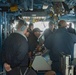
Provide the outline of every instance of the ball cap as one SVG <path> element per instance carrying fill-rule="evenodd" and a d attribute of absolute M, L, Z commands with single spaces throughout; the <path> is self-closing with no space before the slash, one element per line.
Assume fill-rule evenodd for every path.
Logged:
<path fill-rule="evenodd" d="M 38 28 L 35 28 L 34 27 L 33 32 L 43 32 Z"/>

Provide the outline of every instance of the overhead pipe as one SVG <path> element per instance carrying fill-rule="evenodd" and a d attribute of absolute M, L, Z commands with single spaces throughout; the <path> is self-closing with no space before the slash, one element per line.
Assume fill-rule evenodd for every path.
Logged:
<path fill-rule="evenodd" d="M 34 0 L 31 0 L 31 6 L 29 10 L 33 11 L 33 6 Z"/>

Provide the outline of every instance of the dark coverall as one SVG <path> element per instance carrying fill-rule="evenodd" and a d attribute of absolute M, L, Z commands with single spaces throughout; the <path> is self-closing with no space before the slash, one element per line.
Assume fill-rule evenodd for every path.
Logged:
<path fill-rule="evenodd" d="M 11 71 L 7 72 L 7 75 L 19 75 L 19 69 L 17 68 L 21 68 L 21 69 L 23 73 L 24 71 L 28 66 L 28 43 L 25 37 L 21 35 L 18 33 L 14 33 L 10 34 L 10 36 L 6 38 L 5 42 L 4 42 L 3 46 L 2 50 L 3 48 L 3 63 L 6 63 L 10 65 L 12 69 Z"/>
<path fill-rule="evenodd" d="M 53 62 L 52 63 L 52 69 L 57 72 L 61 72 L 60 63 L 61 53 L 64 52 L 67 56 L 67 54 L 71 54 L 73 60 L 73 54 L 74 46 L 74 42 L 76 42 L 76 38 L 75 40 L 76 36 L 75 35 L 75 39 L 72 35 L 72 34 L 69 33 L 66 29 L 67 28 L 59 28 L 56 32 L 51 35 L 48 35 L 50 36 L 46 39 L 45 44 L 45 46 L 50 50 L 49 55 L 50 53 L 50 58 Z"/>

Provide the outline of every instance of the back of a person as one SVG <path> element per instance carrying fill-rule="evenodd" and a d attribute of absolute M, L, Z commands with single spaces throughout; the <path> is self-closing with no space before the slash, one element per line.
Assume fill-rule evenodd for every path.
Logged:
<path fill-rule="evenodd" d="M 13 68 L 19 65 L 20 63 L 20 66 L 28 66 L 28 55 L 27 54 L 28 50 L 27 52 L 28 48 L 28 44 L 25 38 L 18 33 L 12 33 L 5 41 L 4 45 L 3 46 L 3 51 L 7 53 L 3 53 L 7 55 L 4 55 L 5 58 L 3 60 L 10 64 L 11 64 L 12 69 Z M 21 61 L 17 61 L 17 59 L 21 59 L 19 60 L 23 59 L 23 58 L 24 57 L 22 57 L 22 58 L 18 57 L 16 58 L 17 53 L 18 55 L 19 49 L 17 48 L 21 48 L 21 43 L 23 46 L 22 50 L 23 48 L 24 51 L 22 52 L 25 52 L 26 56 L 24 58 L 25 60 L 22 61 L 22 64 Z M 25 48 L 26 46 L 26 51 L 24 50 Z M 22 54 L 22 56 L 23 56 L 25 55 Z M 16 40 L 16 41 L 15 42 L 15 40 Z M 7 50 L 7 51 L 6 52 L 6 50 Z M 26 64 L 25 65 L 25 63 L 26 63 Z"/>
<path fill-rule="evenodd" d="M 51 65 L 53 70 L 57 72 L 57 71 L 61 72 L 60 64 L 62 63 L 60 63 L 61 55 L 62 52 L 67 55 L 68 54 L 74 55 L 72 54 L 73 52 L 73 45 L 74 47 L 73 43 L 74 44 L 71 36 L 69 32 L 68 34 L 68 32 L 64 25 L 65 23 L 65 21 L 61 21 L 63 22 L 62 28 L 61 26 L 57 31 L 56 29 L 56 33 L 55 31 L 53 35 L 48 37 L 47 41 L 49 42 L 46 42 L 50 44 L 46 46 L 48 47 L 49 45 L 49 51 L 50 49 L 49 55 L 50 53 L 50 58 L 52 61 L 52 65 Z M 62 23 L 61 22 L 61 24 L 62 24 Z M 51 41 L 48 41 L 49 40 Z"/>
<path fill-rule="evenodd" d="M 3 54 L 2 52 L 3 56 L 3 59 L 2 57 L 3 61 L 3 65 L 5 69 L 6 73 L 6 75 L 20 75 L 20 73 L 25 73 L 25 71 L 28 66 L 28 56 L 29 58 L 28 53 L 28 43 L 27 38 L 28 34 L 27 29 L 27 24 L 24 24 L 26 23 L 22 20 L 18 20 L 18 23 L 16 27 L 17 30 L 13 33 L 12 33 L 8 36 L 4 42 L 3 47 L 2 45 L 3 49 L 2 47 Z"/>
<path fill-rule="evenodd" d="M 70 35 L 70 33 L 67 31 L 66 27 L 64 27 L 64 25 L 60 28 L 57 31 L 54 37 L 54 41 L 53 41 L 53 50 L 56 50 L 57 52 L 59 52 L 57 55 L 57 56 L 59 56 L 59 59 L 56 61 L 61 62 L 59 60 L 60 59 L 62 53 L 64 53 L 65 55 L 71 55 L 71 57 L 73 57 L 73 50 L 74 50 L 74 42 L 73 42 L 72 36 Z M 64 21 L 63 21 L 64 22 Z M 64 23 L 63 24 L 64 24 Z M 56 53 L 56 52 L 55 53 Z M 56 58 L 56 57 L 55 58 Z"/>
<path fill-rule="evenodd" d="M 61 60 L 60 62 L 61 58 L 63 52 L 65 55 L 71 55 L 72 59 L 71 60 L 73 59 L 73 56 L 74 44 L 71 36 L 66 29 L 59 29 L 54 35 L 54 39 L 53 37 L 54 41 L 53 39 L 52 52 L 53 52 L 52 55 L 53 55 L 52 58 L 50 57 L 53 61 L 52 68 L 53 66 L 53 71 L 54 69 L 57 73 L 57 71 L 61 72 Z"/>
<path fill-rule="evenodd" d="M 65 28 L 60 28 L 62 29 L 58 29 L 56 33 L 54 34 L 54 38 L 53 42 L 54 50 L 57 50 L 57 48 L 59 52 L 64 52 L 66 54 L 70 54 L 70 51 L 73 50 L 72 46 L 73 42 L 72 44 L 73 41 L 70 34 L 68 32 Z"/>

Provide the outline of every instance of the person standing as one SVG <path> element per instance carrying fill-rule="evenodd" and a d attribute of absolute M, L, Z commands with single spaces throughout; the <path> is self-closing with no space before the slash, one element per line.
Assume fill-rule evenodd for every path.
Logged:
<path fill-rule="evenodd" d="M 39 42 L 37 41 L 39 36 L 40 36 L 40 32 L 43 32 L 38 28 L 34 28 L 33 30 L 33 34 L 32 32 L 28 38 L 29 50 L 30 51 L 33 53 L 34 49 L 35 51 L 36 49 L 39 45 Z"/>
<path fill-rule="evenodd" d="M 74 37 L 71 33 L 68 32 L 66 28 L 67 24 L 66 21 L 62 20 L 60 20 L 58 24 L 59 27 L 56 31 L 52 36 L 50 35 L 46 41 L 46 45 L 45 45 L 49 50 L 50 58 L 52 61 L 52 66 L 51 64 L 52 68 L 52 71 L 53 69 L 56 73 L 57 72 L 61 73 L 61 61 L 60 61 L 62 53 L 64 53 L 66 55 L 71 55 L 71 60 L 73 60 L 74 44 L 76 42 L 76 38 L 75 40 L 76 36 Z M 49 41 L 48 42 L 48 40 L 49 40 Z"/>
<path fill-rule="evenodd" d="M 75 31 L 76 30 L 72 28 L 72 23 L 70 23 L 69 26 L 69 28 L 67 28 L 68 32 L 74 34 L 76 34 Z"/>
<path fill-rule="evenodd" d="M 17 31 L 15 32 L 10 34 L 6 39 L 3 44 L 2 51 L 3 49 L 3 64 L 6 71 L 6 75 L 20 75 L 20 71 L 19 73 L 20 69 L 22 74 L 23 74 L 27 68 L 28 66 L 28 44 L 27 35 L 28 37 L 27 32 L 28 34 L 27 30 L 27 26 L 23 20 L 19 20 L 17 26 Z"/>
<path fill-rule="evenodd" d="M 50 21 L 48 26 L 49 28 L 44 31 L 43 36 L 44 34 L 44 39 L 46 40 L 47 39 L 49 35 L 53 34 L 53 33 L 55 29 L 55 23 L 52 21 Z"/>
<path fill-rule="evenodd" d="M 28 29 L 28 30 L 31 34 L 34 28 L 34 25 L 31 23 L 30 22 Z"/>

